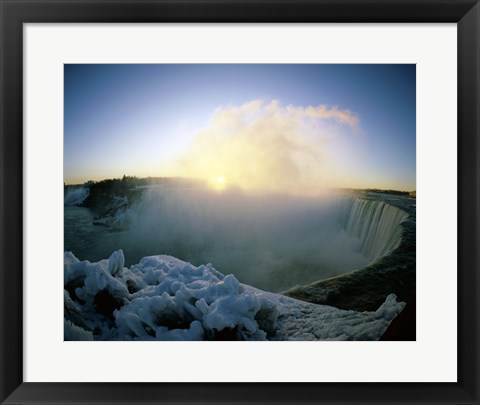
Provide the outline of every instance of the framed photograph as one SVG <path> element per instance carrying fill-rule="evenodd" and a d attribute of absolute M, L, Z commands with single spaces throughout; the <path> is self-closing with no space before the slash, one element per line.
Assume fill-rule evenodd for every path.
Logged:
<path fill-rule="evenodd" d="M 38 1 L 26 2 L 0 0 L 2 13 L 1 74 L 1 364 L 0 403 L 308 403 L 479 403 L 478 264 L 479 6 L 477 1 L 387 2 L 229 2 Z"/>

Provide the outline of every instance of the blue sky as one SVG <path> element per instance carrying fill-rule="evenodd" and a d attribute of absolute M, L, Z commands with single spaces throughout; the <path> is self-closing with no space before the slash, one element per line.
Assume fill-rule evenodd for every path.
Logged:
<path fill-rule="evenodd" d="M 415 65 L 228 65 L 130 65 L 108 64 L 75 65 L 69 64 L 64 67 L 64 176 L 66 184 L 130 175 L 140 176 L 191 175 L 223 176 L 225 172 L 242 184 L 253 183 L 252 174 L 235 176 L 235 171 L 252 157 L 262 159 L 266 152 L 281 154 L 284 161 L 300 163 L 301 168 L 289 166 L 299 176 L 308 169 L 309 173 L 322 172 L 321 176 L 303 176 L 325 182 L 329 186 L 366 188 L 370 187 L 415 190 L 416 150 L 416 82 Z M 277 132 L 296 147 L 308 144 L 308 166 L 303 156 L 298 154 L 290 160 L 285 151 L 270 151 L 265 140 L 257 144 L 256 140 L 264 136 L 258 129 L 268 127 L 268 139 L 274 140 Z M 270 169 L 278 166 L 278 160 L 269 155 L 264 166 L 254 166 L 262 179 L 273 179 L 278 172 Z M 226 120 L 236 120 L 234 129 L 219 122 L 219 116 Z M 205 158 L 195 166 L 182 164 L 194 161 L 196 154 Z M 242 154 L 241 149 L 257 148 L 251 155 Z M 307 107 L 317 108 L 315 113 L 307 114 Z M 205 169 L 215 163 L 215 173 Z M 297 132 L 293 140 L 286 131 Z M 280 107 L 270 108 L 273 99 Z M 355 118 L 355 124 L 341 117 Z M 301 131 L 310 133 L 304 139 Z M 220 141 L 219 131 L 225 131 Z M 246 113 L 245 105 L 251 106 Z M 315 159 L 323 162 L 317 165 Z"/>

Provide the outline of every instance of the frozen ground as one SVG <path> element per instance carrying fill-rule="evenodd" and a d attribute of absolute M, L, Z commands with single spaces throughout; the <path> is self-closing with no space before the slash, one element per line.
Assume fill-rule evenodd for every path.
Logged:
<path fill-rule="evenodd" d="M 142 258 L 139 263 L 128 268 L 124 267 L 125 260 L 122 250 L 118 250 L 107 259 L 98 262 L 80 261 L 70 252 L 64 253 L 64 266 L 65 340 L 376 340 L 380 338 L 390 323 L 403 309 L 405 304 L 397 301 L 392 293 L 377 310 L 372 312 L 358 312 L 304 302 L 278 294 L 270 293 L 242 284 L 232 275 L 224 275 L 216 270 L 211 264 L 195 266 L 170 256 L 151 256 Z"/>

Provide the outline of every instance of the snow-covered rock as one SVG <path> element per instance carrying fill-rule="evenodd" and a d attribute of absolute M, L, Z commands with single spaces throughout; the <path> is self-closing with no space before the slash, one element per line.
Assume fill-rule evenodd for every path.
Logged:
<path fill-rule="evenodd" d="M 344 311 L 336 308 L 303 302 L 281 295 L 267 292 L 242 284 L 232 275 L 224 275 L 216 270 L 211 264 L 195 266 L 170 256 L 148 256 L 129 268 L 124 267 L 125 260 L 122 250 L 117 250 L 108 259 L 93 263 L 78 260 L 70 251 L 64 253 L 65 295 L 65 339 L 83 340 L 92 337 L 96 340 L 372 340 L 379 339 L 390 323 L 406 304 L 397 302 L 393 294 L 388 296 L 384 304 L 375 312 Z"/>

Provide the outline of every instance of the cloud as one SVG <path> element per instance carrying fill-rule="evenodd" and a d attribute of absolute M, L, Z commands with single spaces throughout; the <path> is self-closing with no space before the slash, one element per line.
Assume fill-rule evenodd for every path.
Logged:
<path fill-rule="evenodd" d="M 338 168 L 342 157 L 332 148 L 338 137 L 347 138 L 358 125 L 358 117 L 350 111 L 322 105 L 315 107 L 290 106 L 284 107 L 276 100 L 266 103 L 259 100 L 254 100 L 242 105 L 221 107 L 215 111 L 207 128 L 199 132 L 183 154 L 172 163 L 171 172 L 175 175 L 201 178 L 217 187 L 216 179 L 220 177 L 226 180 L 220 187 L 237 187 L 247 190 L 273 192 L 287 192 L 293 194 L 315 194 L 326 187 L 330 187 L 338 175 Z"/>
<path fill-rule="evenodd" d="M 309 106 L 305 108 L 290 105 L 285 109 L 291 114 L 296 115 L 300 117 L 308 117 L 314 119 L 332 119 L 342 124 L 347 124 L 353 128 L 357 128 L 359 121 L 358 117 L 353 113 L 349 110 L 339 110 L 337 106 L 329 107 L 325 105 L 320 105 L 316 107 Z"/>

